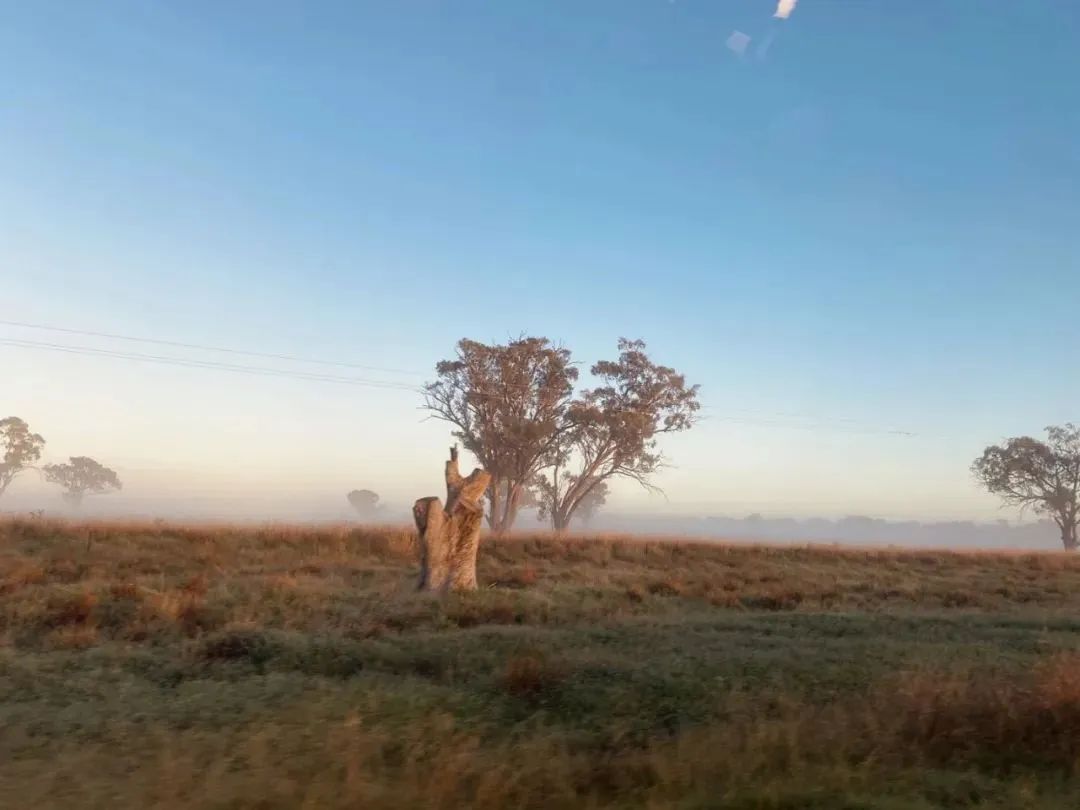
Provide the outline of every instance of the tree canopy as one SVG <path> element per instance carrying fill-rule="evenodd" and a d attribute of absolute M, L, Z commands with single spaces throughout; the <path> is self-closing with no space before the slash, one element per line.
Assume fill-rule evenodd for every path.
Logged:
<path fill-rule="evenodd" d="M 697 386 L 688 386 L 683 375 L 668 367 L 656 364 L 646 355 L 644 341 L 619 339 L 619 360 L 597 362 L 590 372 L 602 385 L 584 392 L 567 408 L 567 430 L 561 432 L 558 450 L 552 454 L 540 487 L 546 511 L 556 531 L 567 528 L 576 511 L 590 499 L 595 489 L 613 478 L 628 478 L 649 489 L 656 489 L 649 478 L 663 466 L 664 460 L 657 446 L 657 436 L 687 430 L 694 424 L 699 407 Z"/>
<path fill-rule="evenodd" d="M 589 488 L 584 496 L 580 499 L 574 517 L 579 521 L 581 525 L 586 527 L 590 525 L 602 507 L 606 504 L 606 500 L 609 493 L 609 488 L 606 481 L 599 481 Z M 539 511 L 539 517 L 543 520 L 551 521 L 552 517 L 548 512 L 547 502 L 542 502 Z"/>
<path fill-rule="evenodd" d="M 364 518 L 371 518 L 377 513 L 378 509 L 379 495 L 371 490 L 364 489 L 362 490 L 354 489 L 348 493 L 346 497 L 349 504 Z"/>
<path fill-rule="evenodd" d="M 529 485 L 547 462 L 567 427 L 566 414 L 579 372 L 571 364 L 569 351 L 554 345 L 547 338 L 523 337 L 501 345 L 489 345 L 463 338 L 457 345 L 456 358 L 437 363 L 437 379 L 425 386 L 425 407 L 455 427 L 453 434 L 493 478 L 486 492 L 489 528 L 499 533 L 512 527 Z"/>
<path fill-rule="evenodd" d="M 19 418 L 12 416 L 0 420 L 0 447 L 3 451 L 3 457 L 0 461 L 0 496 L 4 493 L 14 478 L 21 472 L 30 467 L 39 460 L 46 441 L 41 435 L 31 432 L 26 422 Z"/>
<path fill-rule="evenodd" d="M 688 386 L 682 374 L 649 360 L 644 342 L 620 339 L 618 359 L 598 362 L 590 370 L 598 385 L 573 396 L 578 374 L 568 350 L 555 347 L 545 338 L 526 337 L 501 345 L 488 345 L 469 340 L 459 342 L 456 359 L 437 364 L 438 379 L 425 388 L 425 407 L 457 428 L 454 433 L 494 477 L 488 492 L 489 524 L 494 531 L 507 531 L 532 491 L 544 519 L 550 519 L 555 529 L 566 529 L 575 513 L 586 504 L 593 512 L 606 497 L 610 479 L 624 477 L 655 490 L 650 478 L 664 463 L 656 441 L 660 435 L 691 428 L 698 408 L 697 386 Z"/>
<path fill-rule="evenodd" d="M 122 485 L 117 473 L 89 457 L 69 457 L 69 463 L 45 465 L 43 471 L 46 481 L 57 484 L 64 488 L 63 498 L 73 506 L 79 506 L 86 494 L 103 494 L 121 489 Z"/>
<path fill-rule="evenodd" d="M 1059 528 L 1064 547 L 1068 550 L 1077 549 L 1077 527 L 1080 516 L 1080 430 L 1070 422 L 1062 426 L 1046 427 L 1047 439 L 1043 441 L 1028 436 L 1014 437 L 1003 444 L 988 446 L 972 466 L 973 475 L 989 492 L 1000 497 L 1005 503 L 1049 516 Z"/>

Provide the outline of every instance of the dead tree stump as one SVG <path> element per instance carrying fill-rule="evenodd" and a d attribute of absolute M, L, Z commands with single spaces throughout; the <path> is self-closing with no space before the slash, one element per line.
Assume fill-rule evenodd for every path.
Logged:
<path fill-rule="evenodd" d="M 418 589 L 437 592 L 473 590 L 477 589 L 476 564 L 480 530 L 483 518 L 483 495 L 491 480 L 491 474 L 477 467 L 467 478 L 460 476 L 456 446 L 450 448 L 450 458 L 445 467 L 447 499 L 445 508 L 437 497 L 420 498 L 414 503 L 413 512 L 419 535 L 420 563 L 421 568 Z"/>

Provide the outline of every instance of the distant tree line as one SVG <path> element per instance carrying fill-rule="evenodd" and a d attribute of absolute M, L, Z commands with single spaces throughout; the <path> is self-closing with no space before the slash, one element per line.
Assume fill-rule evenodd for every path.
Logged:
<path fill-rule="evenodd" d="M 598 362 L 590 368 L 596 386 L 577 391 L 578 369 L 572 364 L 570 351 L 543 338 L 523 337 L 503 345 L 461 339 L 454 358 L 437 363 L 437 379 L 424 387 L 424 407 L 453 426 L 455 435 L 491 475 L 486 516 L 490 528 L 497 533 L 510 530 L 522 509 L 533 509 L 557 531 L 566 529 L 575 517 L 587 526 L 607 500 L 611 480 L 625 478 L 657 491 L 650 477 L 665 465 L 658 437 L 692 428 L 699 408 L 698 389 L 672 368 L 656 364 L 646 355 L 644 342 L 620 339 L 618 359 Z M 1047 428 L 1045 441 L 1024 435 L 986 448 L 970 467 L 978 483 L 1009 505 L 1034 512 L 1057 527 L 1064 549 L 1075 550 L 1080 546 L 1080 428 L 1068 423 Z M 122 484 L 116 472 L 88 456 L 71 456 L 66 463 L 37 465 L 47 441 L 18 416 L 0 418 L 0 497 L 20 473 L 33 469 L 62 489 L 62 499 L 77 508 L 86 496 L 121 490 Z M 367 489 L 349 491 L 347 501 L 363 519 L 372 520 L 379 512 L 379 494 Z"/>
<path fill-rule="evenodd" d="M 1053 521 L 1047 518 L 1031 521 L 1011 521 L 1002 519 L 985 522 L 966 520 L 894 520 L 861 515 L 851 515 L 835 519 L 822 517 L 801 518 L 756 514 L 739 517 L 726 515 L 664 514 L 643 514 L 624 513 L 601 516 L 594 527 L 602 532 L 645 534 L 754 542 L 871 544 L 910 547 L 995 547 L 999 548 L 1046 547 L 1048 542 L 1059 542 L 1059 531 Z"/>
<path fill-rule="evenodd" d="M 522 337 L 502 345 L 460 340 L 454 358 L 437 363 L 437 378 L 425 386 L 425 407 L 437 417 L 452 424 L 455 435 L 493 477 L 486 494 L 488 524 L 496 534 L 510 530 L 522 509 L 534 506 L 557 532 L 567 528 L 576 516 L 588 520 L 606 500 L 609 483 L 616 478 L 631 480 L 650 490 L 658 490 L 650 479 L 665 463 L 657 444 L 661 435 L 688 430 L 695 422 L 699 406 L 697 385 L 688 385 L 681 373 L 651 361 L 643 341 L 619 339 L 617 359 L 597 362 L 590 369 L 595 386 L 576 391 L 579 374 L 569 351 L 542 337 Z"/>
<path fill-rule="evenodd" d="M 90 457 L 82 456 L 69 457 L 68 463 L 42 465 L 39 469 L 35 464 L 40 460 L 46 441 L 40 434 L 32 432 L 25 420 L 12 416 L 0 420 L 0 447 L 3 451 L 3 459 L 0 463 L 0 497 L 4 494 L 13 479 L 26 470 L 38 469 L 46 481 L 62 487 L 62 498 L 73 507 L 79 507 L 86 495 L 102 494 L 122 489 L 122 485 L 117 473 Z"/>

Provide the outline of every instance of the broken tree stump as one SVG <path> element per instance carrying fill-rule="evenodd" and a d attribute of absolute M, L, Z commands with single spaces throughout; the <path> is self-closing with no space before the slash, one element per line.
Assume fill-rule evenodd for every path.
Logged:
<path fill-rule="evenodd" d="M 457 446 L 450 448 L 450 458 L 445 467 L 447 496 L 445 509 L 438 497 L 421 498 L 414 503 L 413 512 L 419 535 L 420 563 L 421 568 L 418 589 L 439 592 L 473 590 L 477 589 L 476 562 L 480 531 L 483 518 L 483 495 L 491 480 L 491 474 L 477 467 L 468 477 L 462 477 L 458 469 Z"/>

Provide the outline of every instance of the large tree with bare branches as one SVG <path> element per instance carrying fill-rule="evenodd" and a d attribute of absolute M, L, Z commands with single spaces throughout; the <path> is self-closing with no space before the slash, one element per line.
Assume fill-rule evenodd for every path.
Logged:
<path fill-rule="evenodd" d="M 988 446 L 972 466 L 972 471 L 978 481 L 1007 504 L 1050 516 L 1059 528 L 1065 550 L 1075 550 L 1078 545 L 1078 524 L 1080 520 L 1080 429 L 1068 422 L 1065 426 L 1046 427 L 1047 438 L 1046 442 L 1027 436 L 1011 438 L 1001 445 Z"/>
<path fill-rule="evenodd" d="M 569 351 L 555 346 L 547 338 L 523 337 L 503 345 L 490 345 L 463 338 L 458 344 L 455 358 L 437 364 L 437 379 L 425 387 L 425 406 L 437 417 L 450 423 L 465 449 L 475 455 L 492 479 L 485 493 L 488 501 L 487 517 L 490 528 L 498 534 L 511 528 L 526 496 L 526 489 L 549 459 L 567 425 L 566 416 L 578 370 L 571 365 Z"/>
<path fill-rule="evenodd" d="M 665 464 L 656 439 L 662 435 L 687 430 L 694 424 L 699 407 L 697 386 L 687 385 L 684 376 L 671 368 L 654 363 L 646 354 L 644 341 L 620 339 L 618 360 L 595 363 L 590 372 L 602 385 L 586 391 L 567 408 L 565 429 L 559 432 L 557 445 L 548 457 L 544 473 L 538 478 L 542 515 L 549 518 L 556 531 L 567 529 L 576 512 L 596 500 L 598 493 L 606 495 L 608 481 L 617 478 L 630 479 L 651 490 L 657 490 L 650 477 Z"/>

